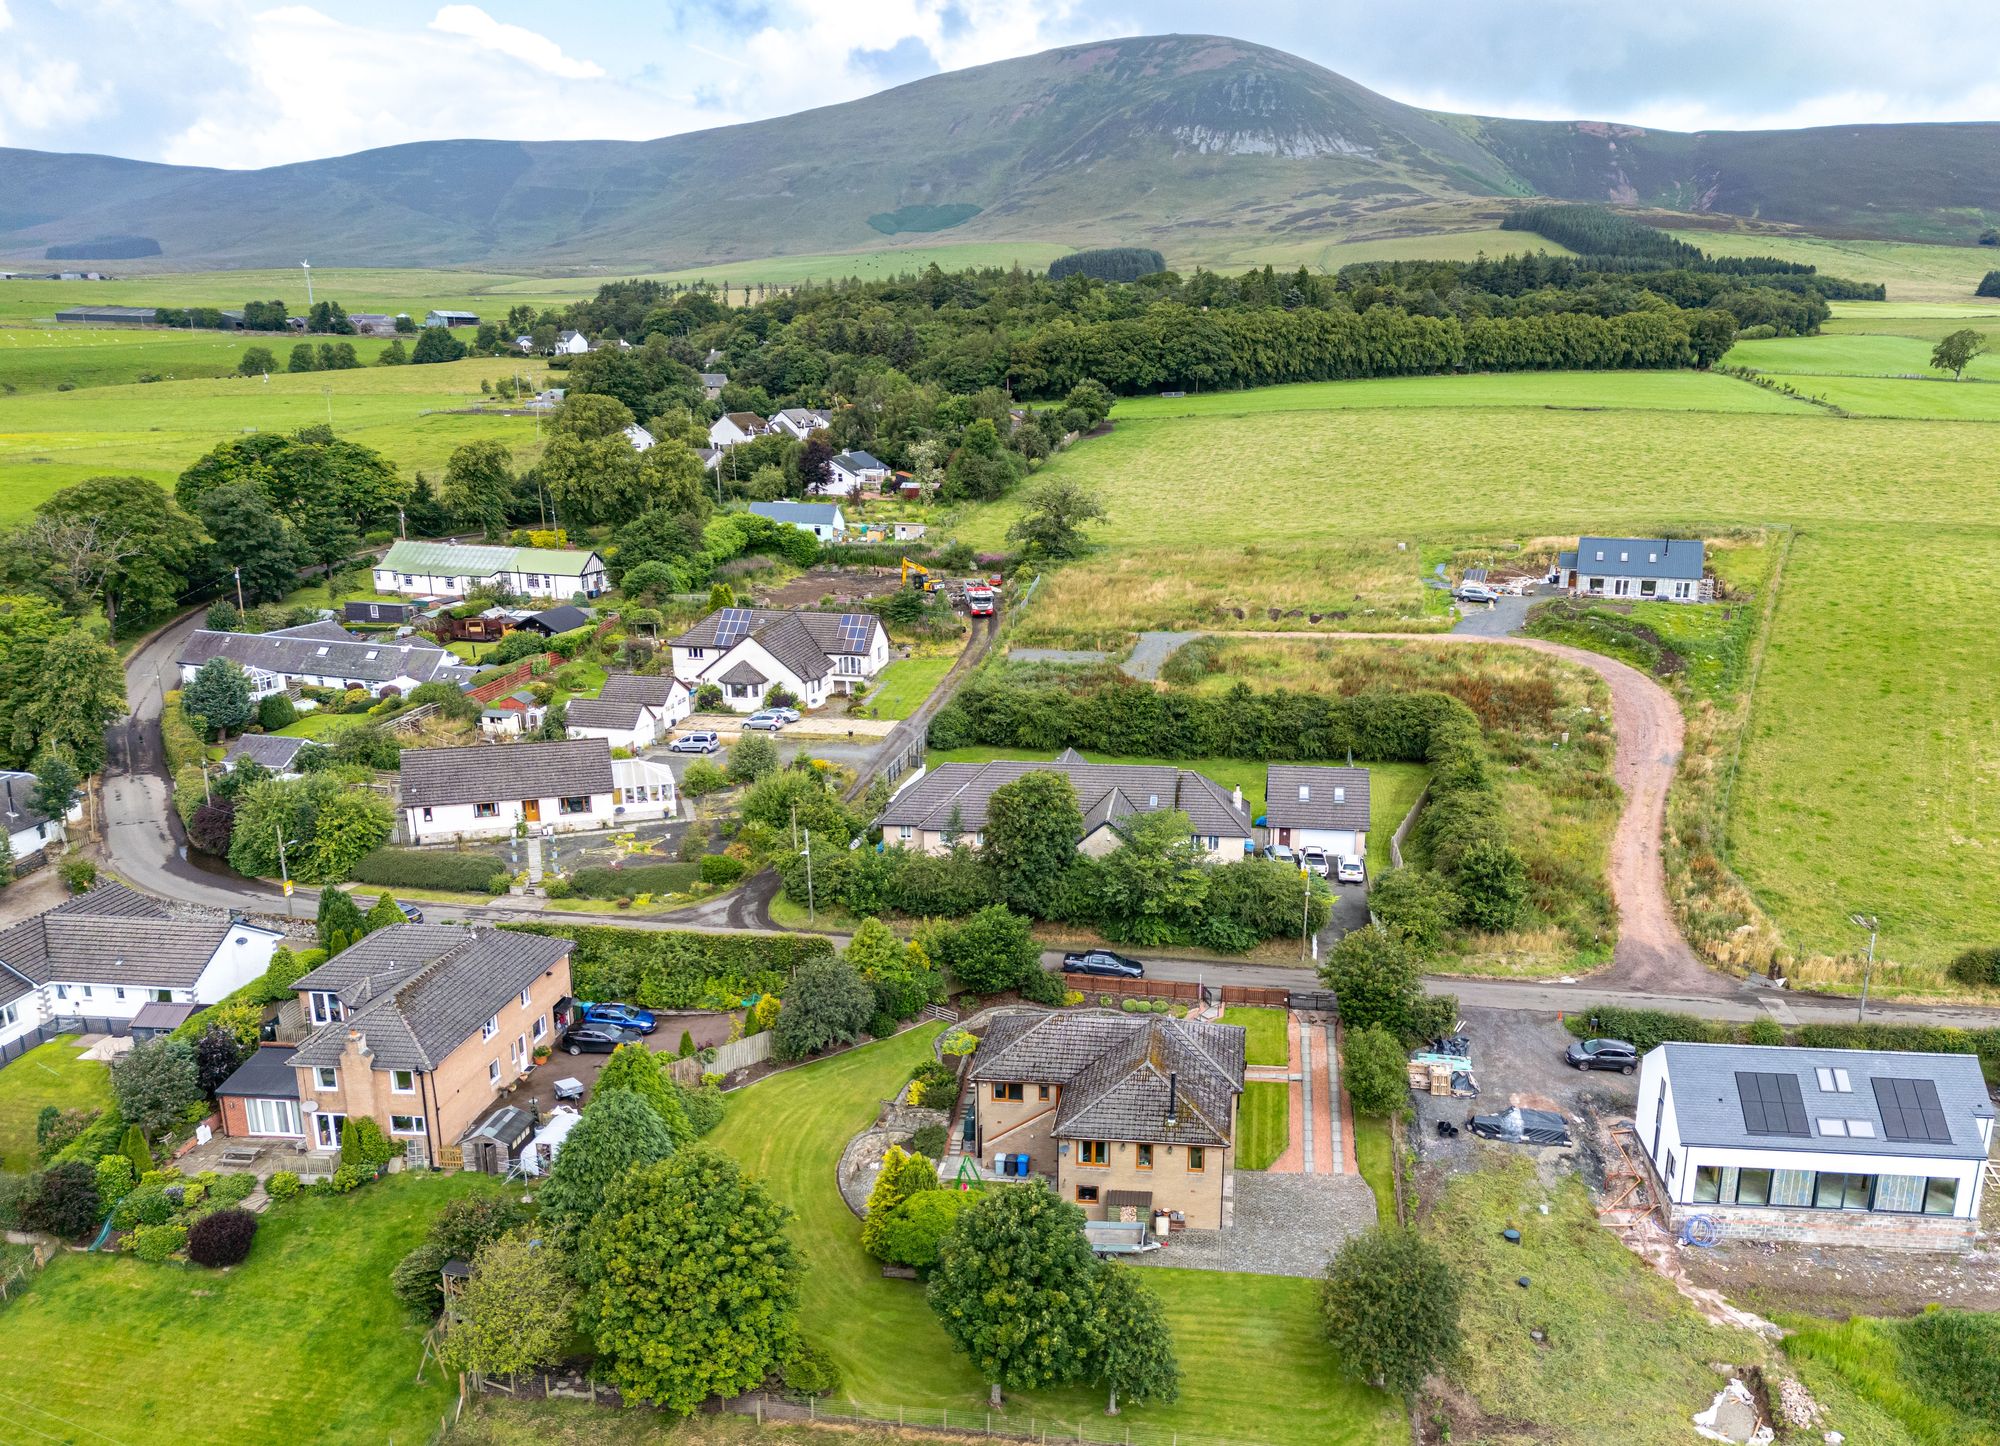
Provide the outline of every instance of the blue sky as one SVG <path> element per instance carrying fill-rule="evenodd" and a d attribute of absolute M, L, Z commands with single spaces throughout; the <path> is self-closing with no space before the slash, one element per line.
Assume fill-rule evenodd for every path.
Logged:
<path fill-rule="evenodd" d="M 1445 109 L 1548 118 L 1585 117 L 1685 129 L 1901 120 L 2000 119 L 2000 7 L 1987 0 L 1906 0 L 1891 10 L 1856 0 L 1677 0 L 1671 5 L 1604 4 L 1604 0 L 1426 0 L 1422 6 L 1367 0 L 1279 0 L 1226 7 L 1162 0 L 766 0 L 762 3 L 614 0 L 455 3 L 421 0 L 0 0 L 0 144 L 229 167 L 269 165 L 411 141 L 452 137 L 637 139 L 750 120 L 846 100 L 935 73 L 1105 36 L 1168 31 L 1223 33 L 1293 51 L 1403 101 Z"/>

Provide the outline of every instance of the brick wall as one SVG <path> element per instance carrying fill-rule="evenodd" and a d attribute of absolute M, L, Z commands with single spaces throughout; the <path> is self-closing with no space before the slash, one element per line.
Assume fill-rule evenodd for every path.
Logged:
<path fill-rule="evenodd" d="M 1675 1205 L 1672 1220 L 1676 1230 L 1691 1216 L 1707 1216 L 1722 1225 L 1724 1237 L 1822 1245 L 1846 1245 L 1918 1251 L 1965 1251 L 1971 1249 L 1978 1222 L 1955 1217 L 1811 1209 L 1749 1208 L 1709 1205 Z"/>

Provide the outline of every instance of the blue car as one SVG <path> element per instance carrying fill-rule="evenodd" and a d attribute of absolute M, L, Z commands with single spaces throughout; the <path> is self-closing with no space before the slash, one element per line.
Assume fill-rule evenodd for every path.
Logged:
<path fill-rule="evenodd" d="M 583 1022 L 592 1025 L 607 1025 L 636 1031 L 644 1035 L 651 1035 L 658 1028 L 654 1015 L 649 1011 L 616 1002 L 589 1004 L 583 1013 Z"/>

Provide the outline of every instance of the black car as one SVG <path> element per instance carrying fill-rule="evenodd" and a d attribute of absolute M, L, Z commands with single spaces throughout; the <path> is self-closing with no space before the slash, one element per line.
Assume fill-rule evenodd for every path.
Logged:
<path fill-rule="evenodd" d="M 1109 950 L 1096 949 L 1083 952 L 1065 954 L 1061 968 L 1064 973 L 1136 979 L 1144 977 L 1144 966 L 1138 961 Z"/>
<path fill-rule="evenodd" d="M 1638 1052 L 1633 1044 L 1613 1039 L 1588 1039 L 1578 1041 L 1568 1047 L 1565 1057 L 1567 1063 L 1580 1070 L 1615 1070 L 1628 1075 L 1637 1070 Z"/>
<path fill-rule="evenodd" d="M 643 1038 L 638 1031 L 607 1024 L 582 1023 L 570 1029 L 564 1039 L 563 1046 L 571 1056 L 585 1052 L 611 1052 L 620 1045 L 638 1042 Z"/>

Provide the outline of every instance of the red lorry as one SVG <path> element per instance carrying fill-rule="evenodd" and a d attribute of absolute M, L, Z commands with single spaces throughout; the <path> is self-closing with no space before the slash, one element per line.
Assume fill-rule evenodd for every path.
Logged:
<path fill-rule="evenodd" d="M 989 616 L 994 613 L 996 600 L 994 591 L 988 584 L 972 583 L 966 586 L 964 595 L 968 614 L 972 616 Z"/>

